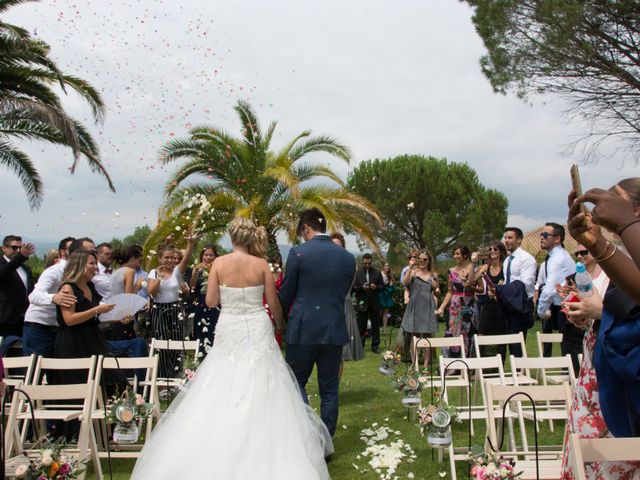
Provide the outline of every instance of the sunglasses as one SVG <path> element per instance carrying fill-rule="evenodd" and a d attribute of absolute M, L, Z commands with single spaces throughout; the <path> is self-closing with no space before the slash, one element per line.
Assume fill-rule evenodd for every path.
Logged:
<path fill-rule="evenodd" d="M 500 250 L 496 247 L 489 247 L 490 248 L 487 250 L 492 251 L 498 252 Z"/>
<path fill-rule="evenodd" d="M 546 232 L 542 232 L 541 231 L 540 236 L 546 240 L 547 238 L 551 236 L 555 237 L 556 236 L 561 236 L 556 234 Z"/>
<path fill-rule="evenodd" d="M 13 245 L 9 245 L 4 247 L 9 248 L 13 250 L 13 251 L 17 251 L 21 249 L 21 246 Z"/>
<path fill-rule="evenodd" d="M 419 260 L 424 261 L 428 261 L 428 258 L 421 257 L 420 259 L 419 257 Z"/>
<path fill-rule="evenodd" d="M 575 255 L 578 256 L 587 256 L 589 255 L 589 251 L 585 249 L 586 250 L 583 250 L 575 251 Z"/>

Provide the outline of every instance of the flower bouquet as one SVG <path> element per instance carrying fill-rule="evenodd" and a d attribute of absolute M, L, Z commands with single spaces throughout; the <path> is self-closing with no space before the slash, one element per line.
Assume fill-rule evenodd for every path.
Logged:
<path fill-rule="evenodd" d="M 40 451 L 39 457 L 30 461 L 28 465 L 18 465 L 15 471 L 15 477 L 19 479 L 34 480 L 48 480 L 52 479 L 63 480 L 71 480 L 79 478 L 83 470 L 79 461 L 71 458 L 62 453 L 65 446 L 63 439 L 52 443 L 47 439 L 45 439 L 50 447 Z"/>
<path fill-rule="evenodd" d="M 380 372 L 388 376 L 393 375 L 397 366 L 401 361 L 401 354 L 388 350 L 382 354 L 381 363 L 379 369 Z"/>
<path fill-rule="evenodd" d="M 455 406 L 448 405 L 438 390 L 434 390 L 434 404 L 418 409 L 419 426 L 422 434 L 427 436 L 427 440 L 430 446 L 434 448 L 443 448 L 448 447 L 451 443 L 451 423 L 461 421 Z"/>
<path fill-rule="evenodd" d="M 497 452 L 489 452 L 484 452 L 479 455 L 470 455 L 470 464 L 471 462 L 470 472 L 473 478 L 477 480 L 509 480 L 521 478 L 522 472 L 515 472 L 515 461 L 506 459 Z"/>
<path fill-rule="evenodd" d="M 180 387 L 181 390 L 184 390 L 186 386 L 194 377 L 197 369 L 200 363 L 199 358 L 195 357 L 195 358 L 190 357 L 184 360 L 182 381 Z"/>
<path fill-rule="evenodd" d="M 121 444 L 129 444 L 134 443 L 138 440 L 139 434 L 139 424 L 153 415 L 153 405 L 144 401 L 143 397 L 139 394 L 134 393 L 128 386 L 122 394 L 116 392 L 107 404 L 107 422 L 115 425 L 113 433 L 113 442 Z"/>
<path fill-rule="evenodd" d="M 425 376 L 420 376 L 419 372 L 413 370 L 400 377 L 396 378 L 392 384 L 394 388 L 403 393 L 402 404 L 408 407 L 420 405 L 421 392 L 423 384 L 428 380 Z"/>

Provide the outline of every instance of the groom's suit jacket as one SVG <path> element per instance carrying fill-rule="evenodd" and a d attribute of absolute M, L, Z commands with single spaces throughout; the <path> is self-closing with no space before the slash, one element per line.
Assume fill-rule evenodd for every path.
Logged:
<path fill-rule="evenodd" d="M 32 273 L 30 269 L 25 263 L 29 258 L 18 253 L 8 263 L 0 252 L 0 324 L 5 325 L 11 325 L 22 324 L 24 321 L 24 315 L 29 305 L 28 294 L 34 289 L 34 283 Z M 27 285 L 24 284 L 17 271 L 20 266 L 25 270 L 27 277 Z"/>
<path fill-rule="evenodd" d="M 354 278 L 356 264 L 354 256 L 343 248 L 333 243 L 327 235 L 318 235 L 305 243 L 290 250 L 286 264 L 285 276 L 279 292 L 280 299 L 284 312 L 290 312 L 285 337 L 287 344 L 308 345 L 345 345 L 348 341 L 345 317 L 345 299 Z"/>

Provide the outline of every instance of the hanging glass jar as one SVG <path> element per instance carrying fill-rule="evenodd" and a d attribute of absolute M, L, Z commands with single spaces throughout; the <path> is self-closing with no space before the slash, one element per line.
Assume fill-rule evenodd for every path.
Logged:
<path fill-rule="evenodd" d="M 451 445 L 452 438 L 450 425 L 451 421 L 451 416 L 445 409 L 437 409 L 432 415 L 432 420 L 428 431 L 427 440 L 429 445 L 434 448 L 445 448 Z"/>

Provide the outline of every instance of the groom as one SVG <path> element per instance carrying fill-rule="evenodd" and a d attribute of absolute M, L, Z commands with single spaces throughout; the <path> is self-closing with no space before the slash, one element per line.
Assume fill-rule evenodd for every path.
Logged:
<path fill-rule="evenodd" d="M 297 232 L 306 242 L 290 250 L 286 264 L 286 271 L 279 295 L 284 312 L 290 312 L 286 334 L 286 359 L 297 379 L 304 401 L 308 403 L 305 387 L 315 364 L 316 365 L 321 405 L 321 417 L 333 437 L 335 432 L 338 416 L 339 371 L 343 347 L 348 341 L 345 318 L 345 298 L 351 286 L 355 272 L 355 257 L 346 250 L 332 242 L 326 233 L 326 220 L 318 208 L 301 212 Z"/>

